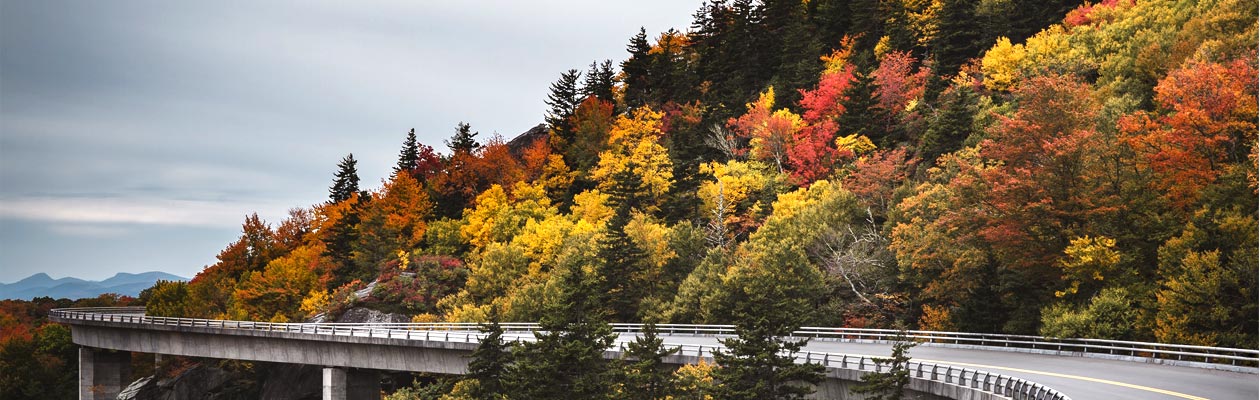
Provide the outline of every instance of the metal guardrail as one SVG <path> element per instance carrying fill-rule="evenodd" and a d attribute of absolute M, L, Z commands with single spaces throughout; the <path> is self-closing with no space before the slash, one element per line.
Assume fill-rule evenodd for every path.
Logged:
<path fill-rule="evenodd" d="M 1260 350 L 1098 339 L 1056 338 L 1022 335 L 906 330 L 907 339 L 924 343 L 1025 349 L 1159 358 L 1221 364 L 1254 366 L 1260 363 Z M 803 327 L 793 332 L 793 336 L 838 341 L 875 341 L 884 342 L 891 341 L 902 331 L 886 329 Z M 735 335 L 734 325 L 659 324 L 656 328 L 663 333 L 674 335 L 685 334 L 698 335 Z M 641 330 L 642 324 L 613 324 L 615 331 L 636 332 Z"/>
<path fill-rule="evenodd" d="M 480 332 L 481 324 L 464 323 L 281 323 L 145 316 L 143 307 L 51 309 L 50 318 L 65 320 L 94 321 L 181 327 L 197 327 L 322 335 L 475 343 L 480 342 L 486 335 Z M 907 366 L 911 377 L 965 387 L 1018 400 L 1072 400 L 1067 396 L 1047 386 L 1023 379 L 944 364 L 912 361 Z M 882 372 L 888 368 L 871 357 L 823 352 L 801 351 L 796 353 L 797 362 L 821 364 L 825 367 L 868 372 Z M 656 326 L 663 335 L 734 335 L 734 327 L 727 325 L 700 325 L 665 324 Z M 670 345 L 679 349 L 678 355 L 710 358 L 723 347 L 700 345 Z M 501 323 L 505 332 L 523 333 L 540 331 L 537 323 Z M 826 337 L 845 329 L 827 328 L 805 328 L 797 332 L 797 336 Z M 615 333 L 637 333 L 642 331 L 643 324 L 612 324 Z M 887 338 L 896 331 L 866 332 L 873 338 Z M 617 349 L 624 353 L 627 342 L 620 342 Z"/>

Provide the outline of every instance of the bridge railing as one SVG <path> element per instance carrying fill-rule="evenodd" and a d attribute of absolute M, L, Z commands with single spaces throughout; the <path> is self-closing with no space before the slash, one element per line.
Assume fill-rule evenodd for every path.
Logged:
<path fill-rule="evenodd" d="M 1100 339 L 1058 338 L 1024 335 L 909 330 L 905 332 L 908 339 L 924 343 L 1014 349 L 1020 349 L 1167 359 L 1234 365 L 1255 366 L 1260 362 L 1260 350 Z M 883 329 L 814 327 L 803 327 L 793 332 L 793 336 L 847 342 L 891 342 L 898 334 L 899 330 Z M 657 329 L 668 335 L 722 336 L 735 335 L 735 327 L 730 325 L 658 324 Z M 628 333 L 641 331 L 643 324 L 613 324 L 615 331 Z"/>
<path fill-rule="evenodd" d="M 397 323 L 375 324 L 339 323 L 281 323 L 145 316 L 143 307 L 53 309 L 49 315 L 55 319 L 112 322 L 183 327 L 197 327 L 325 335 L 473 343 L 479 343 L 487 334 L 480 332 L 481 325 L 470 323 Z M 911 377 L 965 387 L 984 392 L 997 394 L 1017 400 L 1072 400 L 1067 396 L 1044 385 L 1018 378 L 950 365 L 912 361 L 907 366 Z M 889 367 L 872 357 L 822 352 L 800 351 L 795 354 L 797 362 L 821 364 L 825 367 L 866 372 L 883 372 Z M 680 334 L 725 335 L 733 333 L 733 326 L 679 325 L 659 325 L 662 332 L 668 334 Z M 723 347 L 700 345 L 669 345 L 677 348 L 679 355 L 711 359 Z M 522 341 L 523 334 L 539 331 L 538 325 L 530 323 L 502 323 L 505 331 L 514 333 L 517 337 L 507 337 L 509 341 Z M 641 324 L 613 324 L 618 333 L 638 333 L 642 328 Z M 616 346 L 619 353 L 625 354 L 628 342 L 622 341 Z"/>
<path fill-rule="evenodd" d="M 1177 360 L 1253 367 L 1260 364 L 1260 350 L 1096 339 L 1054 338 L 1026 335 L 974 333 L 911 330 L 905 331 L 908 338 L 915 341 L 932 344 L 1079 353 Z M 480 323 L 279 323 L 143 316 L 144 307 L 111 307 L 98 308 L 54 309 L 53 314 L 87 320 L 110 320 L 178 326 L 193 326 L 297 332 L 313 332 L 362 336 L 372 336 L 384 330 L 401 330 L 427 332 L 471 332 L 480 330 Z M 898 330 L 854 328 L 803 327 L 792 334 L 797 337 L 805 337 L 823 340 L 858 342 L 889 342 L 898 334 Z M 666 335 L 731 336 L 736 334 L 734 325 L 658 324 L 657 329 Z M 506 332 L 531 332 L 540 329 L 537 323 L 501 323 Z M 644 324 L 615 323 L 612 327 L 616 333 L 637 333 L 642 331 Z"/>

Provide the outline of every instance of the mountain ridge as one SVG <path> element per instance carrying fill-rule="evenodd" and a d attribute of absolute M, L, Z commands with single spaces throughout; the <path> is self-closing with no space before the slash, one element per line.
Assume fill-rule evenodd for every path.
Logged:
<path fill-rule="evenodd" d="M 52 278 L 45 273 L 41 272 L 12 283 L 0 283 L 0 299 L 29 300 L 38 297 L 67 298 L 73 299 L 94 297 L 107 293 L 114 293 L 127 296 L 138 296 L 140 291 L 152 286 L 157 280 L 187 281 L 187 278 L 159 271 L 150 271 L 139 273 L 129 273 L 121 272 L 101 281 L 92 281 L 74 277 Z"/>

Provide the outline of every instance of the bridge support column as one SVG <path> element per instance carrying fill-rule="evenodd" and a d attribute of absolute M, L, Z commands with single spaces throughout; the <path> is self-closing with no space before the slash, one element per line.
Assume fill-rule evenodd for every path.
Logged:
<path fill-rule="evenodd" d="M 79 348 L 79 400 L 115 399 L 121 390 L 128 384 L 131 371 L 131 353 L 122 351 L 112 351 L 83 347 Z"/>
<path fill-rule="evenodd" d="M 380 400 L 380 374 L 373 370 L 363 370 L 329 367 L 325 367 L 323 371 L 323 382 L 322 391 L 324 400 Z"/>

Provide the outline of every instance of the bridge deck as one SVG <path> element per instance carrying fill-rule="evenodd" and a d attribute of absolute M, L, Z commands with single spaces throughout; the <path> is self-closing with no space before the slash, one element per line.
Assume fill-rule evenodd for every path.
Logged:
<path fill-rule="evenodd" d="M 1073 357 L 986 350 L 939 347 L 920 345 L 909 350 L 910 356 L 916 360 L 955 365 L 1003 374 L 1041 383 L 1058 390 L 1075 400 L 1108 399 L 1124 400 L 1171 399 L 1253 400 L 1260 397 L 1260 383 L 1256 374 L 1091 358 Z M 880 343 L 852 343 L 818 340 L 808 344 L 805 349 L 812 351 L 886 357 L 891 351 L 891 345 Z M 689 337 L 676 336 L 665 339 L 672 344 L 717 345 L 714 337 Z"/>

